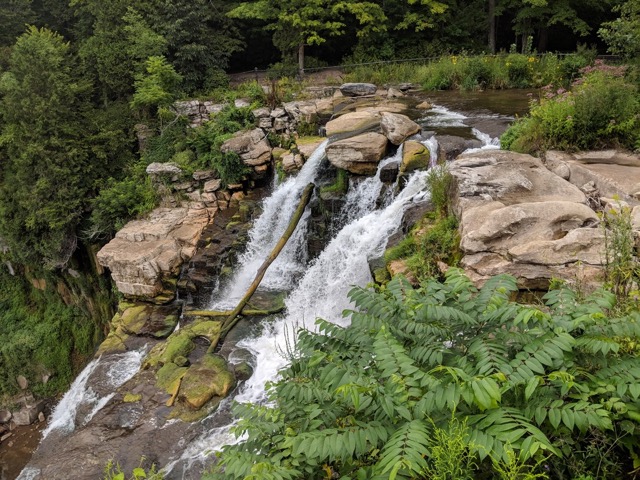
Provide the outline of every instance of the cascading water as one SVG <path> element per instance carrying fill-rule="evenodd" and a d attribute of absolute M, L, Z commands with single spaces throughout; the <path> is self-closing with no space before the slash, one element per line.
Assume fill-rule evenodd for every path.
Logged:
<path fill-rule="evenodd" d="M 139 369 L 147 349 L 143 349 L 114 355 L 104 358 L 95 359 L 89 363 L 76 379 L 53 411 L 48 425 L 43 434 L 43 439 L 53 432 L 56 431 L 63 435 L 72 431 L 78 423 L 85 424 L 114 396 L 113 392 L 133 376 Z M 81 419 L 77 418 L 80 408 L 86 409 L 90 408 L 89 412 Z M 112 392 L 101 396 L 93 388 Z M 92 386 L 87 386 L 91 379 Z"/>
<path fill-rule="evenodd" d="M 464 122 L 468 117 L 458 112 L 454 112 L 443 106 L 437 105 L 433 105 L 432 109 L 428 112 L 428 116 L 421 120 L 427 122 L 430 127 L 464 127 L 468 126 Z"/>
<path fill-rule="evenodd" d="M 265 328 L 257 337 L 241 340 L 236 347 L 251 352 L 255 358 L 253 375 L 245 383 L 234 399 L 239 402 L 265 402 L 265 384 L 277 378 L 278 373 L 287 363 L 285 352 L 292 343 L 292 337 L 299 326 L 312 329 L 316 318 L 320 317 L 339 324 L 346 324 L 340 313 L 350 305 L 347 294 L 350 287 L 356 285 L 362 286 L 372 281 L 367 260 L 382 255 L 388 237 L 397 230 L 403 216 L 403 212 L 413 201 L 424 200 L 425 194 L 427 171 L 413 173 L 404 189 L 383 208 L 376 211 L 376 201 L 381 191 L 380 171 L 385 164 L 401 159 L 401 150 L 382 162 L 375 177 L 367 178 L 351 188 L 341 214 L 350 220 L 330 242 L 320 255 L 306 269 L 305 274 L 286 300 L 286 314 Z M 230 432 L 232 424 L 218 425 L 204 434 L 187 448 L 180 458 L 169 463 L 165 469 L 168 479 L 190 478 L 183 473 L 196 464 L 206 462 L 208 452 L 218 450 L 224 445 L 238 441 Z M 435 156 L 438 144 L 433 138 L 424 142 Z M 228 415 L 228 403 L 212 416 Z"/>
<path fill-rule="evenodd" d="M 313 182 L 318 173 L 328 141 L 324 141 L 314 152 L 297 175 L 280 184 L 270 196 L 263 202 L 263 213 L 256 221 L 249 234 L 249 244 L 239 259 L 236 271 L 226 287 L 215 293 L 209 309 L 226 309 L 235 307 L 253 280 L 258 269 L 286 229 L 299 200 L 300 195 L 309 182 Z M 303 271 L 306 260 L 305 238 L 306 230 L 306 222 L 302 221 L 278 257 L 270 266 L 261 284 L 265 288 L 276 290 L 286 290 L 292 288 L 295 277 Z"/>
<path fill-rule="evenodd" d="M 348 191 L 344 201 L 344 205 L 338 215 L 338 224 L 342 226 L 346 225 L 368 213 L 375 208 L 384 185 L 380 180 L 381 170 L 387 165 L 400 162 L 402 158 L 402 146 L 400 146 L 395 154 L 384 159 L 380 163 L 374 176 L 365 178 L 355 183 L 351 178 Z"/>

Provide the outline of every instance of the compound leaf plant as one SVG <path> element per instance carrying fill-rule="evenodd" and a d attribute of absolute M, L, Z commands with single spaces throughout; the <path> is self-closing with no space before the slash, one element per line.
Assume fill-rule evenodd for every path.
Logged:
<path fill-rule="evenodd" d="M 323 320 L 317 320 L 318 332 L 299 331 L 296 351 L 280 379 L 269 386 L 269 404 L 238 404 L 236 434 L 243 437 L 238 444 L 224 448 L 214 469 L 205 478 L 261 479 L 530 478 L 618 478 L 633 469 L 640 442 L 640 363 L 636 355 L 640 329 L 640 311 L 632 309 L 616 314 L 616 296 L 602 289 L 583 299 L 562 284 L 544 296 L 545 306 L 522 305 L 511 300 L 517 289 L 515 278 L 505 275 L 494 277 L 478 290 L 460 270 L 450 268 L 443 283 L 430 279 L 415 289 L 400 275 L 378 290 L 355 288 L 349 293 L 356 309 L 344 313 L 352 318 L 350 326 L 344 328 Z M 527 472 L 528 476 L 508 476 L 509 471 Z"/>

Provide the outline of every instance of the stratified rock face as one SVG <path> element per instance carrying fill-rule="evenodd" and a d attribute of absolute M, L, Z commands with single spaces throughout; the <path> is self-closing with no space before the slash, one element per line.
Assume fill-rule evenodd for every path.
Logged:
<path fill-rule="evenodd" d="M 312 123 L 316 122 L 318 118 L 316 101 L 311 100 L 309 101 L 296 101 L 282 104 L 287 114 L 296 122 L 301 122 Z"/>
<path fill-rule="evenodd" d="M 454 201 L 456 213 L 460 220 L 461 248 L 465 255 L 461 263 L 469 275 L 476 283 L 481 284 L 491 276 L 501 273 L 509 273 L 517 277 L 521 288 L 546 289 L 552 278 L 562 278 L 571 281 L 596 282 L 602 269 L 604 257 L 604 235 L 598 227 L 598 215 L 586 205 L 586 197 L 578 188 L 545 168 L 540 160 L 530 156 L 501 151 L 489 151 L 464 155 L 450 165 L 456 184 Z"/>
<path fill-rule="evenodd" d="M 252 130 L 238 133 L 233 138 L 229 139 L 222 144 L 220 148 L 223 153 L 234 152 L 239 155 L 243 162 L 249 166 L 259 166 L 268 163 L 271 159 L 271 148 L 266 136 L 262 129 L 257 128 Z"/>
<path fill-rule="evenodd" d="M 117 236 L 97 253 L 99 264 L 109 269 L 119 291 L 128 296 L 152 298 L 161 293 L 163 288 L 162 279 L 175 275 L 183 261 L 190 259 L 194 252 L 201 232 L 210 220 L 208 209 L 172 208 L 161 208 L 153 211 L 147 219 L 131 221 L 115 235 Z"/>
<path fill-rule="evenodd" d="M 326 125 L 326 132 L 327 136 L 344 133 L 362 131 L 370 129 L 378 129 L 381 122 L 381 116 L 377 113 L 365 111 L 358 112 L 353 112 L 344 114 L 333 120 L 329 121 Z"/>
<path fill-rule="evenodd" d="M 395 113 L 383 112 L 381 123 L 382 133 L 395 145 L 400 145 L 409 137 L 417 133 L 421 130 L 420 126 L 405 115 Z"/>
<path fill-rule="evenodd" d="M 378 163 L 384 158 L 387 148 L 387 137 L 378 133 L 367 133 L 333 143 L 328 146 L 326 151 L 329 161 L 335 166 L 346 170 L 352 173 L 362 175 L 371 175 L 376 172 Z"/>
<path fill-rule="evenodd" d="M 340 92 L 345 96 L 351 97 L 356 96 L 373 95 L 377 92 L 377 88 L 374 84 L 366 83 L 346 83 L 340 86 Z"/>
<path fill-rule="evenodd" d="M 616 197 L 636 206 L 640 200 L 640 157 L 629 153 L 613 150 L 584 152 L 572 154 L 555 151 L 546 152 L 546 163 L 548 168 L 572 183 L 580 187 L 588 183 L 592 182 L 600 195 L 611 198 Z"/>

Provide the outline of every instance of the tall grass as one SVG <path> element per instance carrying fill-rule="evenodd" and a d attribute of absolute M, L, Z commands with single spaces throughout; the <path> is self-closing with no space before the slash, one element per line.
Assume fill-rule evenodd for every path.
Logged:
<path fill-rule="evenodd" d="M 472 90 L 518 88 L 535 88 L 550 84 L 567 85 L 573 80 L 581 68 L 585 67 L 590 61 L 587 56 L 576 54 L 559 57 L 554 54 L 534 55 L 512 54 L 492 56 L 478 56 L 452 55 L 425 63 L 395 63 L 358 66 L 347 70 L 345 81 L 358 82 L 369 82 L 379 85 L 391 83 L 409 82 L 421 85 L 425 90 L 447 90 L 451 89 Z"/>

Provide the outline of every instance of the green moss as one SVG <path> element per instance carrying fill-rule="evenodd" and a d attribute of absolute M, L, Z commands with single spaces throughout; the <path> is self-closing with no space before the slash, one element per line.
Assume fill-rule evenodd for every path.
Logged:
<path fill-rule="evenodd" d="M 193 324 L 188 327 L 192 331 L 195 336 L 201 336 L 205 337 L 210 340 L 211 343 L 217 343 L 220 334 L 221 326 L 221 322 L 217 321 L 208 320 L 199 322 Z"/>
<path fill-rule="evenodd" d="M 149 318 L 150 311 L 147 305 L 137 305 L 128 308 L 123 311 L 118 322 L 126 333 L 133 334 L 139 334 Z"/>
<path fill-rule="evenodd" d="M 187 357 L 195 347 L 192 341 L 194 334 L 188 329 L 181 329 L 173 334 L 163 343 L 156 345 L 149 353 L 144 363 L 145 368 L 153 368 L 165 365 L 168 363 L 173 362 L 176 357 L 181 356 Z"/>
<path fill-rule="evenodd" d="M 386 267 L 382 267 L 384 268 L 379 268 L 375 270 L 374 271 L 374 281 L 378 284 L 380 285 L 385 284 L 391 279 L 391 277 Z"/>
<path fill-rule="evenodd" d="M 188 370 L 182 380 L 179 395 L 179 399 L 182 404 L 194 409 L 199 409 L 214 397 L 219 397 L 223 398 L 227 396 L 231 389 L 235 387 L 235 376 L 230 370 L 225 360 L 221 356 L 207 354 L 203 356 L 197 364 L 193 364 Z"/>
<path fill-rule="evenodd" d="M 171 362 L 169 362 L 159 369 L 156 375 L 156 386 L 166 391 L 171 394 L 176 382 L 180 381 L 187 371 L 187 367 L 180 367 Z"/>
<path fill-rule="evenodd" d="M 322 193 L 335 193 L 346 194 L 348 187 L 348 180 L 349 176 L 347 171 L 343 169 L 337 169 L 336 178 L 333 184 L 322 187 L 320 191 L 322 195 Z"/>
<path fill-rule="evenodd" d="M 123 402 L 126 403 L 134 403 L 138 402 L 142 399 L 142 395 L 138 394 L 126 393 L 123 398 Z"/>
<path fill-rule="evenodd" d="M 111 332 L 110 332 L 106 339 L 101 343 L 95 355 L 98 358 L 100 355 L 107 354 L 125 352 L 127 349 L 125 343 L 129 336 L 121 330 L 116 330 Z"/>

